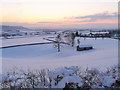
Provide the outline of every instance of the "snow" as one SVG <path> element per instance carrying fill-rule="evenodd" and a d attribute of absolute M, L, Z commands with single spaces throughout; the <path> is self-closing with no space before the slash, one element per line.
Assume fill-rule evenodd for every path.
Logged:
<path fill-rule="evenodd" d="M 79 76 L 74 75 L 72 76 L 67 76 L 65 77 L 58 83 L 57 88 L 64 88 L 66 83 L 78 83 L 79 86 L 82 86 L 83 85 L 82 80 Z"/>
<path fill-rule="evenodd" d="M 49 70 L 48 75 L 53 78 L 57 78 L 58 75 L 61 77 L 72 75 L 79 69 L 75 66 L 71 66 L 70 68 L 64 67 L 55 69 L 54 71 L 50 71 Z"/>
<path fill-rule="evenodd" d="M 11 86 L 15 87 L 13 86 L 24 88 L 32 88 L 33 85 L 36 88 L 57 88 L 74 87 L 74 88 L 81 87 L 86 87 L 86 86 L 94 88 L 100 88 L 109 87 L 113 87 L 113 83 L 114 85 L 118 77 L 118 68 L 116 67 L 111 67 L 109 70 L 102 72 L 97 69 L 89 69 L 81 70 L 83 69 L 76 66 L 72 66 L 70 67 L 58 68 L 54 70 L 45 70 L 23 71 L 19 70 L 15 71 L 10 71 L 2 75 L 3 85 L 4 83 L 3 87 L 6 88 Z M 30 82 L 32 81 L 30 80 L 34 81 L 34 84 Z"/>
<path fill-rule="evenodd" d="M 111 76 L 105 76 L 103 77 L 103 81 L 102 81 L 104 86 L 107 86 L 108 87 L 112 85 L 115 81 L 115 79 Z"/>
<path fill-rule="evenodd" d="M 80 85 L 78 86 L 82 86 L 83 85 L 83 81 L 82 78 L 76 75 L 75 75 L 78 70 L 78 67 L 74 66 L 70 66 L 72 67 L 68 67 L 58 68 L 54 70 L 52 70 L 48 72 L 48 76 L 51 78 L 52 82 L 52 88 L 64 88 L 66 83 L 74 83 Z M 55 85 L 55 81 L 56 83 L 55 79 L 56 80 L 60 81 L 56 84 L 58 85 Z"/>
<path fill-rule="evenodd" d="M 53 47 L 53 44 L 47 44 L 24 46 L 18 47 L 6 48 L 2 50 L 2 56 L 3 72 L 5 72 L 15 67 L 25 69 L 43 69 L 47 68 L 52 69 L 67 66 L 78 66 L 86 68 L 87 67 L 93 68 L 97 68 L 103 70 L 109 67 L 116 65 L 118 65 L 118 41 L 114 39 L 96 39 L 88 38 L 84 40 L 84 38 L 80 38 L 80 45 L 92 45 L 94 49 L 90 50 L 82 51 L 76 51 L 76 46 L 72 47 L 67 45 L 62 45 L 61 50 L 61 52 L 57 52 L 57 49 Z M 45 42 L 39 37 L 32 37 L 30 38 L 15 39 L 7 40 L 3 41 L 3 45 L 12 45 L 21 44 L 22 41 L 22 44 L 34 42 Z M 68 73 L 72 73 L 72 71 L 67 71 Z M 64 71 L 65 70 L 61 71 L 64 72 Z"/>
<path fill-rule="evenodd" d="M 4 47 L 18 45 L 28 44 L 37 43 L 44 43 L 51 42 L 44 39 L 42 38 L 51 37 L 55 36 L 53 35 L 46 35 L 48 36 L 44 35 L 42 36 L 38 36 L 28 37 L 18 38 L 10 39 L 6 39 L 2 40 L 2 46 L 0 46 L 0 47 Z"/>
<path fill-rule="evenodd" d="M 92 47 L 92 45 L 80 45 L 80 47 Z"/>

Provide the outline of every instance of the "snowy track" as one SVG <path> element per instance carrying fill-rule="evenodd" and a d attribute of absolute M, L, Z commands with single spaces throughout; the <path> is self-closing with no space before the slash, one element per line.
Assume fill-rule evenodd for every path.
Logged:
<path fill-rule="evenodd" d="M 54 42 L 46 42 L 44 43 L 33 43 L 27 44 L 15 45 L 10 46 L 0 47 L 0 49 L 3 48 L 9 48 L 13 47 L 26 46 L 33 45 L 46 44 L 50 44 Z"/>

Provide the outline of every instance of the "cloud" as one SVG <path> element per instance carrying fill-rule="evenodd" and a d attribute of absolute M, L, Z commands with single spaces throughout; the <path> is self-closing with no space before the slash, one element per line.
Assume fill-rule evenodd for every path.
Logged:
<path fill-rule="evenodd" d="M 54 22 L 50 21 L 52 22 L 38 22 L 36 23 L 45 24 L 61 24 L 63 23 L 58 21 Z"/>
<path fill-rule="evenodd" d="M 117 19 L 118 15 L 118 13 L 117 12 L 109 14 L 108 12 L 104 12 L 106 13 L 93 14 L 95 15 L 82 16 L 75 17 L 74 19 L 90 19 L 88 20 L 84 20 L 79 22 L 92 22 L 100 20 L 112 20 L 110 19 L 114 20 L 112 19 Z"/>
<path fill-rule="evenodd" d="M 50 22 L 36 22 L 39 23 L 52 23 Z"/>

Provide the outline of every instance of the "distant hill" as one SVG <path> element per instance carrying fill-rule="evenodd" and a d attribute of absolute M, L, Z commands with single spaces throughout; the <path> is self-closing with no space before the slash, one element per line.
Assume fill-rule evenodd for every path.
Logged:
<path fill-rule="evenodd" d="M 10 31 L 23 30 L 29 30 L 29 29 L 22 26 L 10 26 L 2 25 L 2 30 L 5 31 Z"/>

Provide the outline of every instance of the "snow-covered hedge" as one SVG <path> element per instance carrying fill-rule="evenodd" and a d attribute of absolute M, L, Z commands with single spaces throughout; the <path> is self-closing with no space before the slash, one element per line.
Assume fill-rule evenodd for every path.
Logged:
<path fill-rule="evenodd" d="M 13 70 L 2 75 L 2 88 L 102 88 L 111 87 L 116 88 L 120 87 L 120 82 L 118 80 L 118 68 L 116 67 L 109 68 L 109 69 L 103 72 L 100 71 L 96 69 L 83 69 L 79 67 L 75 66 L 71 66 L 73 67 L 68 67 L 60 68 L 53 70 L 45 70 L 47 69 L 40 70 L 36 70 L 32 71 L 28 70 L 29 71 L 21 70 Z"/>

